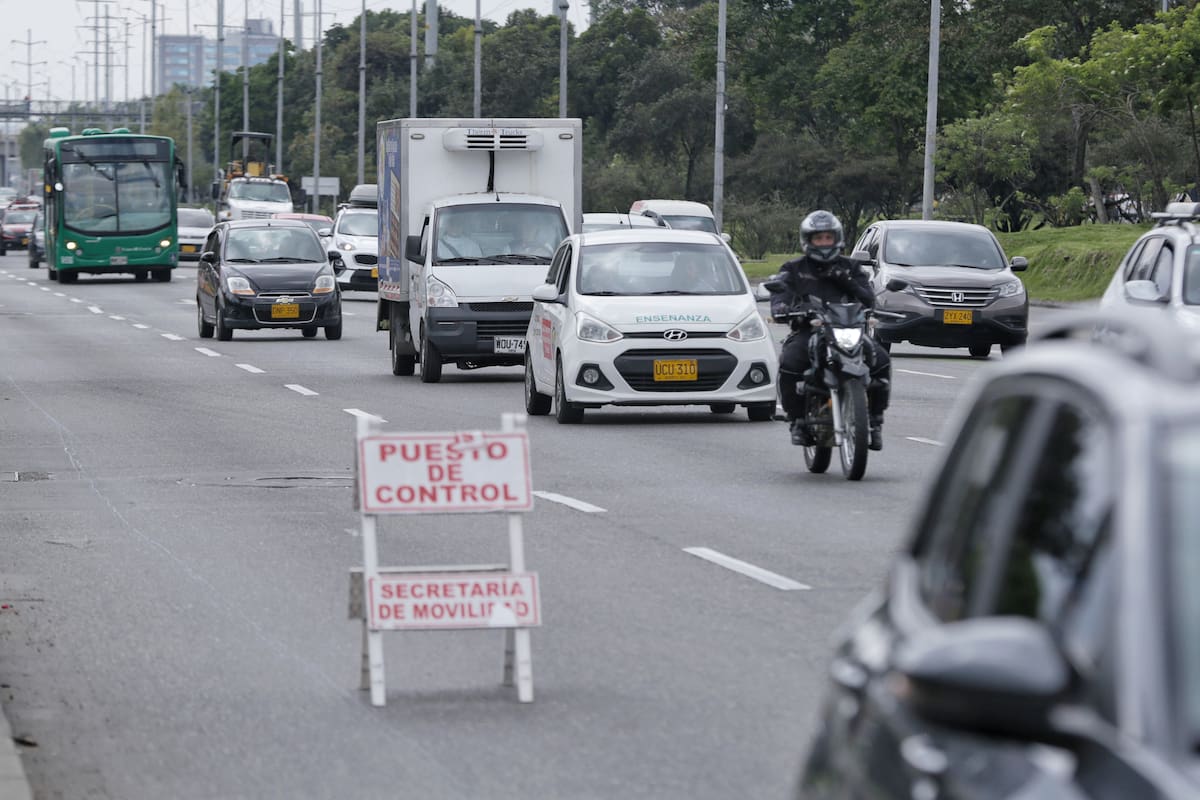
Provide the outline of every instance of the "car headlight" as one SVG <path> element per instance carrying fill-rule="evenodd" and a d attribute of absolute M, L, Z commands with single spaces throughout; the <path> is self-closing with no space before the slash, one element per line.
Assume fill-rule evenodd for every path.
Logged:
<path fill-rule="evenodd" d="M 333 275 L 321 274 L 317 279 L 314 286 L 313 293 L 318 294 L 328 293 L 334 291 L 336 283 Z"/>
<path fill-rule="evenodd" d="M 1023 292 L 1023 285 L 1021 281 L 1017 280 L 1013 280 L 1000 285 L 999 288 L 999 297 L 1009 297 L 1018 295 Z"/>
<path fill-rule="evenodd" d="M 338 249 L 348 252 L 352 251 L 355 249 L 353 244 L 347 242 L 343 242 L 338 245 Z"/>
<path fill-rule="evenodd" d="M 455 308 L 459 305 L 455 294 L 450 287 L 435 278 L 429 277 L 427 283 L 427 305 L 432 308 L 434 307 Z"/>
<path fill-rule="evenodd" d="M 582 341 L 604 343 L 617 341 L 623 338 L 623 334 L 606 323 L 581 312 L 577 316 L 577 336 Z"/>
<path fill-rule="evenodd" d="M 833 330 L 834 337 L 838 347 L 844 350 L 850 350 L 858 346 L 862 338 L 862 328 L 844 328 L 834 327 Z"/>
<path fill-rule="evenodd" d="M 764 338 L 767 334 L 766 329 L 757 311 L 747 316 L 732 330 L 725 337 L 740 342 L 753 341 Z"/>
<path fill-rule="evenodd" d="M 230 294 L 254 296 L 255 292 L 250 285 L 248 279 L 238 276 L 231 276 L 226 278 L 226 287 Z"/>

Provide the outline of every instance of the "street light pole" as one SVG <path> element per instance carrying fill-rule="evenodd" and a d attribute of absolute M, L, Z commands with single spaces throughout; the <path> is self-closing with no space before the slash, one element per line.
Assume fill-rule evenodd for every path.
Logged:
<path fill-rule="evenodd" d="M 473 114 L 475 118 L 481 118 L 481 44 L 482 36 L 481 11 L 481 0 L 476 0 L 475 7 L 474 48 L 473 81 Z"/>
<path fill-rule="evenodd" d="M 321 100 L 322 90 L 322 34 L 321 25 L 322 5 L 321 0 L 317 0 L 317 12 L 316 16 L 317 28 L 315 40 L 316 52 L 314 125 L 314 155 L 313 178 L 314 186 L 312 208 L 312 213 L 319 213 L 320 183 Z"/>
<path fill-rule="evenodd" d="M 714 221 L 718 231 L 723 230 L 724 150 L 725 127 L 726 85 L 726 40 L 727 6 L 726 0 L 719 0 L 717 55 L 715 122 L 714 141 L 714 174 L 713 205 Z"/>
<path fill-rule="evenodd" d="M 246 131 L 250 130 L 249 115 L 249 84 L 248 80 L 249 60 L 249 54 L 248 39 L 249 35 L 248 0 L 244 0 L 244 16 L 242 29 L 241 58 L 243 105 L 243 123 L 242 130 Z M 243 164 L 247 163 L 249 143 L 248 139 L 243 139 L 242 148 L 242 158 Z"/>
<path fill-rule="evenodd" d="M 412 0 L 410 42 L 410 111 L 409 116 L 414 119 L 417 115 L 417 0 Z"/>
<path fill-rule="evenodd" d="M 560 53 L 559 76 L 559 117 L 564 119 L 567 115 L 567 15 L 569 7 L 569 0 L 559 0 L 558 7 L 560 18 Z"/>
<path fill-rule="evenodd" d="M 280 0 L 280 31 L 278 47 L 276 128 L 276 161 L 275 172 L 282 173 L 283 108 L 284 101 L 283 96 L 285 71 L 284 66 L 284 38 L 283 34 L 284 26 L 284 0 Z"/>
<path fill-rule="evenodd" d="M 933 219 L 933 208 L 935 184 L 934 160 L 936 140 L 937 101 L 940 40 L 940 0 L 930 0 L 930 27 L 927 90 L 927 105 L 922 204 L 922 220 L 929 220 Z"/>
<path fill-rule="evenodd" d="M 358 121 L 357 181 L 358 184 L 363 184 L 365 175 L 365 123 L 366 63 L 366 37 L 367 33 L 366 12 L 366 0 L 362 0 L 360 24 L 359 94 Z"/>

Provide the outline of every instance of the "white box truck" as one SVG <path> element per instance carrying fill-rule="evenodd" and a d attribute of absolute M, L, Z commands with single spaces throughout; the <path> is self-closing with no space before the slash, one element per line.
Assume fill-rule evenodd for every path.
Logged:
<path fill-rule="evenodd" d="M 377 329 L 389 331 L 392 373 L 413 376 L 419 363 L 422 382 L 439 382 L 445 362 L 466 368 L 523 364 L 526 332 L 532 309 L 532 290 L 544 282 L 555 249 L 566 236 L 580 229 L 582 216 L 582 127 L 580 119 L 396 119 L 377 123 L 380 231 Z"/>

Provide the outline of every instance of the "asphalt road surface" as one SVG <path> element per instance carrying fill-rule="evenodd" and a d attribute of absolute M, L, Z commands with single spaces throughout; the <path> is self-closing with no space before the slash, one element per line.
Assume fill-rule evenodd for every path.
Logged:
<path fill-rule="evenodd" d="M 343 340 L 303 339 L 298 332 L 237 332 L 231 343 L 197 338 L 193 267 L 181 267 L 170 284 L 85 276 L 74 286 L 49 282 L 45 268 L 30 270 L 22 251 L 0 261 L 0 697 L 36 798 L 767 798 L 788 796 L 814 723 L 833 630 L 882 578 L 890 555 L 906 538 L 916 499 L 938 462 L 947 414 L 971 376 L 988 365 L 957 352 L 894 347 L 894 389 L 882 453 L 873 453 L 863 482 L 846 482 L 835 463 L 827 475 L 808 474 L 782 423 L 750 423 L 743 412 L 716 416 L 703 407 L 588 411 L 582 426 L 560 426 L 550 417 L 528 419 L 536 508 L 523 517 L 527 566 L 539 574 L 543 625 L 532 632 L 534 703 L 524 704 L 502 683 L 503 633 L 496 631 L 386 633 L 387 705 L 374 708 L 359 687 L 361 627 L 347 616 L 348 572 L 364 559 L 352 491 L 356 414 L 375 414 L 389 431 L 498 430 L 502 411 L 523 411 L 521 369 L 447 370 L 438 385 L 390 375 L 386 335 L 374 331 L 374 294 L 347 293 Z M 380 559 L 391 566 L 506 561 L 507 527 L 503 515 L 441 515 L 380 519 Z"/>

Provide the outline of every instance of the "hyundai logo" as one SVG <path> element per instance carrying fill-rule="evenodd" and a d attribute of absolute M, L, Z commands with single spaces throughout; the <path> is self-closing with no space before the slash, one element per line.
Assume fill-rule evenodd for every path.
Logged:
<path fill-rule="evenodd" d="M 680 329 L 668 329 L 663 334 L 663 338 L 670 341 L 683 341 L 688 337 L 688 333 L 684 330 Z"/>
<path fill-rule="evenodd" d="M 951 298 L 952 302 L 957 303 L 963 303 L 965 300 L 965 293 L 961 291 L 951 291 Z"/>

